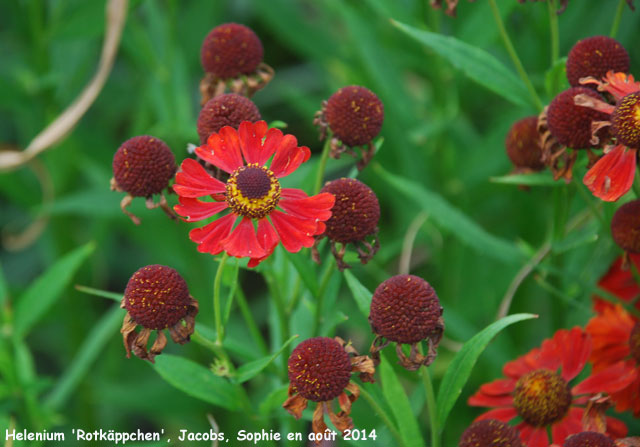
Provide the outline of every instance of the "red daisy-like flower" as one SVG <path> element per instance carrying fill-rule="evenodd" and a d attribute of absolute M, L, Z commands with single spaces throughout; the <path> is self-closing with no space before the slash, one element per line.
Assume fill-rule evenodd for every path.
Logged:
<path fill-rule="evenodd" d="M 211 176 L 196 160 L 187 159 L 182 162 L 181 171 L 177 174 L 174 189 L 179 196 L 180 203 L 174 207 L 176 212 L 190 222 L 207 219 L 229 208 L 229 213 L 200 228 L 191 230 L 190 239 L 198 244 L 198 251 L 215 255 L 224 251 L 232 257 L 250 257 L 249 267 L 254 267 L 271 254 L 279 242 L 290 252 L 297 252 L 303 247 L 312 247 L 315 235 L 323 234 L 325 227 L 324 222 L 330 218 L 335 199 L 332 194 L 323 193 L 310 197 L 301 190 L 281 187 L 279 179 L 288 176 L 310 157 L 310 148 L 297 146 L 297 139 L 292 135 L 285 135 L 278 129 L 269 129 L 265 121 L 253 123 L 244 121 L 237 130 L 227 126 L 208 138 L 207 144 L 196 148 L 196 156 L 230 174 L 226 184 Z M 202 197 L 210 197 L 210 201 L 198 200 Z"/>
<path fill-rule="evenodd" d="M 522 440 L 529 447 L 546 447 L 550 445 L 547 429 L 551 429 L 553 443 L 561 445 L 569 435 L 583 431 L 582 420 L 588 398 L 598 393 L 615 393 L 629 386 L 636 378 L 636 372 L 622 361 L 593 374 L 577 384 L 570 386 L 569 382 L 576 378 L 583 370 L 592 351 L 592 340 L 582 329 L 576 327 L 570 330 L 558 330 L 551 339 L 544 340 L 540 348 L 535 348 L 525 355 L 504 365 L 503 372 L 506 377 L 483 385 L 468 401 L 471 406 L 494 407 L 475 420 L 494 419 L 508 422 L 518 417 L 522 420 L 517 426 Z M 607 418 L 607 434 L 619 437 L 626 435 L 626 426 L 617 419 Z"/>
<path fill-rule="evenodd" d="M 640 310 L 640 286 L 634 277 L 631 268 L 636 268 L 640 272 L 640 254 L 635 254 L 631 253 L 627 255 L 628 264 L 633 262 L 634 266 L 629 265 L 625 266 L 625 259 L 622 255 L 614 261 L 605 275 L 598 281 L 598 287 L 625 302 L 635 302 L 635 307 Z M 603 313 L 605 308 L 612 308 L 614 304 L 597 296 L 594 296 L 594 310 L 598 313 Z"/>

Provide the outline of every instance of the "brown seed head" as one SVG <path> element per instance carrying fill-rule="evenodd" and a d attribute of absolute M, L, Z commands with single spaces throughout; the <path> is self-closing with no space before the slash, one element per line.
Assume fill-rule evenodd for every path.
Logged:
<path fill-rule="evenodd" d="M 241 74 L 248 74 L 253 72 L 262 61 L 263 57 L 263 46 L 257 35 L 246 26 L 234 23 L 227 23 L 215 27 L 204 39 L 201 50 L 201 62 L 205 71 L 223 79 L 236 77 Z"/>
<path fill-rule="evenodd" d="M 324 234 L 332 241 L 346 243 L 364 240 L 366 236 L 376 233 L 380 214 L 379 202 L 374 192 L 365 184 L 355 179 L 343 178 L 328 182 L 320 191 L 330 193 L 335 196 L 335 203 L 332 209 L 332 216 L 326 223 L 326 230 Z"/>
<path fill-rule="evenodd" d="M 620 99 L 617 104 L 611 117 L 612 131 L 618 142 L 632 148 L 640 148 L 640 92 L 636 92 L 627 95 Z"/>
<path fill-rule="evenodd" d="M 590 140 L 592 135 L 591 126 L 592 121 L 604 121 L 608 120 L 608 115 L 590 108 L 575 105 L 574 101 L 574 97 L 579 94 L 584 94 L 593 98 L 602 100 L 601 96 L 591 89 L 584 87 L 573 87 L 558 94 L 549 105 L 547 112 L 548 127 L 550 132 L 560 144 L 575 149 L 580 149 L 592 147 Z"/>
<path fill-rule="evenodd" d="M 629 340 L 629 345 L 632 357 L 634 358 L 638 365 L 640 365 L 640 322 L 637 322 L 634 326 L 631 332 Z"/>
<path fill-rule="evenodd" d="M 168 146 L 160 139 L 146 135 L 131 138 L 123 143 L 114 155 L 112 167 L 115 180 L 120 189 L 136 197 L 146 197 L 160 192 L 167 187 L 170 180 L 174 175 L 176 170 L 175 158 Z"/>
<path fill-rule="evenodd" d="M 292 389 L 308 400 L 319 402 L 329 401 L 340 395 L 349 382 L 352 368 L 351 360 L 347 352 L 336 340 L 326 337 L 317 337 L 303 341 L 293 351 L 288 361 L 288 375 Z"/>
<path fill-rule="evenodd" d="M 348 146 L 358 146 L 368 144 L 380 131 L 384 118 L 384 111 L 383 104 L 375 94 L 367 88 L 353 85 L 341 88 L 329 98 L 326 108 L 326 120 L 333 134 Z"/>
<path fill-rule="evenodd" d="M 518 434 L 517 430 L 513 427 L 501 421 L 494 419 L 488 419 L 475 422 L 464 431 L 459 442 L 459 447 L 523 447 Z"/>
<path fill-rule="evenodd" d="M 519 379 L 514 390 L 514 405 L 520 417 L 527 423 L 535 427 L 544 427 L 560 420 L 566 415 L 570 407 L 572 398 L 570 389 L 567 383 L 558 373 L 543 369 L 539 369 L 526 374 Z"/>
<path fill-rule="evenodd" d="M 563 447 L 615 447 L 615 442 L 607 436 L 603 434 L 595 432 L 583 432 L 568 436 L 564 442 Z"/>
<path fill-rule="evenodd" d="M 580 85 L 580 78 L 591 76 L 599 80 L 609 71 L 629 73 L 629 55 L 623 46 L 616 40 L 606 36 L 595 36 L 578 41 L 572 48 L 569 53 L 566 64 L 567 77 L 571 86 L 575 87 Z"/>
<path fill-rule="evenodd" d="M 541 161 L 542 153 L 540 142 L 540 135 L 537 129 L 538 116 L 531 116 L 521 119 L 513 124 L 508 133 L 505 142 L 506 151 L 508 156 L 516 168 L 528 168 L 535 171 L 542 170 L 545 164 Z"/>
<path fill-rule="evenodd" d="M 128 283 L 124 295 L 124 306 L 135 322 L 149 329 L 162 329 L 174 326 L 187 314 L 190 297 L 187 285 L 179 273 L 172 268 L 160 265 L 149 265 L 141 268 L 133 274 Z"/>
<path fill-rule="evenodd" d="M 441 328 L 440 319 L 442 315 L 442 308 L 435 291 L 425 280 L 413 275 L 396 275 L 386 280 L 377 287 L 372 298 L 369 319 L 373 332 L 394 342 L 410 344 L 426 339 Z"/>
<path fill-rule="evenodd" d="M 626 203 L 617 209 L 611 221 L 611 230 L 613 239 L 619 247 L 626 252 L 635 253 L 640 253 L 640 198 Z"/>
<path fill-rule="evenodd" d="M 243 96 L 233 93 L 229 93 L 214 97 L 205 104 L 200 112 L 197 122 L 197 130 L 200 138 L 201 144 L 205 144 L 209 136 L 213 133 L 219 132 L 222 127 L 229 126 L 238 129 L 239 125 L 244 121 L 249 121 L 254 122 L 260 120 L 260 113 L 256 105 L 249 99 Z"/>

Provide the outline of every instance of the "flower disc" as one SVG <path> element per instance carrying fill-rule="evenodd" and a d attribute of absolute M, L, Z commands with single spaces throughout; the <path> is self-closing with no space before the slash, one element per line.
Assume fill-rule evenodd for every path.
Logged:
<path fill-rule="evenodd" d="M 603 434 L 595 432 L 581 432 L 567 437 L 562 447 L 615 447 L 615 442 L 607 436 Z"/>
<path fill-rule="evenodd" d="M 488 419 L 475 422 L 464 431 L 459 442 L 459 447 L 522 447 L 522 444 L 515 428 L 501 421 L 494 419 Z"/>
<path fill-rule="evenodd" d="M 560 420 L 567 414 L 572 401 L 571 392 L 567 383 L 558 373 L 543 369 L 538 369 L 526 374 L 519 379 L 514 390 L 514 405 L 518 414 L 527 423 L 535 427 L 544 427 Z"/>
<path fill-rule="evenodd" d="M 201 50 L 201 62 L 205 71 L 223 79 L 233 78 L 239 75 L 252 73 L 263 60 L 263 46 L 257 35 L 248 27 L 233 22 L 216 26 L 204 39 Z"/>
<path fill-rule="evenodd" d="M 197 122 L 197 130 L 202 144 L 205 144 L 209 136 L 213 133 L 218 133 L 222 127 L 227 126 L 237 129 L 243 121 L 249 121 L 254 122 L 260 120 L 260 113 L 256 105 L 249 99 L 243 96 L 233 93 L 229 93 L 214 97 L 205 104 L 200 112 Z"/>
<path fill-rule="evenodd" d="M 380 131 L 384 118 L 383 104 L 375 94 L 367 88 L 355 85 L 341 88 L 329 98 L 326 108 L 326 120 L 332 132 L 345 144 L 349 146 L 359 146 L 369 143 Z"/>
<path fill-rule="evenodd" d="M 640 92 L 636 92 L 627 95 L 620 99 L 617 104 L 611 117 L 612 131 L 618 142 L 632 148 L 640 148 Z"/>

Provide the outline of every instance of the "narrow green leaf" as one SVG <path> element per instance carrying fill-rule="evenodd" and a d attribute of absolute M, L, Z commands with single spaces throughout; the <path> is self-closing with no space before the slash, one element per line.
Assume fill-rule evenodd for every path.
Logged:
<path fill-rule="evenodd" d="M 423 439 L 413 411 L 404 389 L 398 379 L 389 362 L 384 359 L 380 364 L 379 368 L 383 394 L 394 415 L 399 431 L 403 439 L 405 447 L 423 447 L 426 445 Z"/>
<path fill-rule="evenodd" d="M 154 369 L 165 381 L 186 394 L 217 406 L 233 411 L 240 409 L 240 399 L 238 387 L 223 378 L 215 375 L 208 369 L 190 360 L 178 356 L 163 354 L 155 359 Z"/>
<path fill-rule="evenodd" d="M 490 180 L 493 183 L 532 186 L 560 186 L 566 183 L 554 180 L 552 174 L 548 171 L 543 171 L 545 172 L 526 174 L 513 174 L 495 177 L 491 177 Z"/>
<path fill-rule="evenodd" d="M 236 372 L 235 383 L 243 383 L 253 378 L 258 374 L 276 359 L 293 340 L 299 337 L 298 335 L 293 335 L 284 343 L 278 351 L 273 354 L 245 364 L 238 368 Z"/>
<path fill-rule="evenodd" d="M 529 96 L 525 86 L 519 78 L 501 62 L 489 53 L 482 49 L 469 44 L 450 36 L 446 36 L 412 27 L 403 23 L 391 20 L 392 24 L 400 30 L 449 61 L 452 65 L 461 70 L 472 80 L 517 105 L 531 105 Z"/>
<path fill-rule="evenodd" d="M 71 280 L 74 274 L 93 251 L 96 246 L 91 242 L 72 251 L 59 260 L 42 275 L 22 294 L 15 307 L 15 314 L 14 331 L 17 336 L 22 337 L 27 334 L 32 327 L 58 299 Z"/>
<path fill-rule="evenodd" d="M 468 379 L 477 360 L 481 354 L 495 335 L 508 326 L 517 322 L 528 319 L 537 318 L 537 315 L 521 313 L 508 316 L 491 324 L 467 341 L 453 359 L 446 371 L 439 388 L 437 401 L 438 421 L 441 432 L 444 427 L 448 416 Z"/>
<path fill-rule="evenodd" d="M 440 195 L 425 188 L 420 184 L 388 172 L 378 164 L 373 164 L 375 171 L 393 188 L 415 202 L 425 211 L 429 213 L 430 218 L 437 222 L 443 227 L 451 230 L 451 234 L 479 252 L 486 256 L 490 256 L 496 259 L 510 263 L 523 261 L 524 257 L 514 244 L 491 234 L 478 225 L 461 211 L 450 204 Z"/>
<path fill-rule="evenodd" d="M 368 318 L 370 311 L 371 300 L 373 295 L 349 270 L 345 270 L 343 273 L 346 280 L 347 284 L 358 307 L 364 316 Z"/>
<path fill-rule="evenodd" d="M 288 260 L 294 267 L 305 285 L 313 295 L 315 297 L 317 297 L 319 292 L 319 286 L 317 280 L 317 274 L 314 262 L 307 256 L 300 256 L 290 253 L 285 250 L 284 252 Z"/>
<path fill-rule="evenodd" d="M 87 294 L 101 297 L 113 300 L 117 302 L 121 302 L 123 295 L 122 293 L 118 293 L 106 291 L 85 286 L 79 285 L 75 285 L 75 289 L 79 291 Z"/>

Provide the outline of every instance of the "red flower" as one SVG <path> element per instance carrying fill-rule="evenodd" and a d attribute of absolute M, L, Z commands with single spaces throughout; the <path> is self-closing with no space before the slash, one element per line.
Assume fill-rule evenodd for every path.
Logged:
<path fill-rule="evenodd" d="M 298 147 L 296 138 L 292 135 L 283 135 L 279 129 L 269 129 L 264 121 L 253 123 L 244 121 L 237 130 L 227 126 L 210 136 L 206 144 L 195 149 L 198 157 L 230 174 L 226 184 L 214 178 L 195 160 L 187 159 L 182 162 L 181 171 L 177 174 L 174 189 L 179 196 L 180 204 L 174 207 L 175 211 L 189 222 L 202 220 L 213 216 L 228 208 L 230 213 L 202 227 L 191 230 L 190 239 L 198 244 L 198 251 L 215 255 L 224 251 L 235 257 L 250 257 L 249 267 L 254 267 L 271 254 L 280 240 L 289 252 L 297 252 L 303 247 L 312 247 L 315 236 L 323 233 L 335 199 L 333 195 L 324 193 L 309 197 L 299 189 L 281 188 L 279 180 L 295 171 L 311 154 L 307 147 Z M 211 197 L 213 201 L 200 201 L 198 197 Z M 266 165 L 273 155 L 270 165 Z"/>
<path fill-rule="evenodd" d="M 583 431 L 582 423 L 583 407 L 589 397 L 600 392 L 613 393 L 622 390 L 635 380 L 636 372 L 623 362 L 617 363 L 588 377 L 572 387 L 568 383 L 582 372 L 591 353 L 592 343 L 588 335 L 577 327 L 570 330 L 558 330 L 551 339 L 544 340 L 540 348 L 535 348 L 525 355 L 504 365 L 503 372 L 506 378 L 497 380 L 482 386 L 469 400 L 469 405 L 490 407 L 494 408 L 480 416 L 477 420 L 496 418 L 506 423 L 519 416 L 523 421 L 517 426 L 522 440 L 529 447 L 547 447 L 550 443 L 547 433 L 547 428 L 551 428 L 553 442 L 561 445 L 567 436 Z M 613 436 L 624 436 L 627 428 L 621 421 L 607 417 L 607 432 Z"/>
<path fill-rule="evenodd" d="M 635 305 L 640 311 L 640 301 L 636 300 L 640 295 L 640 286 L 636 281 L 630 268 L 635 268 L 640 270 L 640 254 L 628 254 L 628 260 L 636 266 L 634 267 L 630 266 L 627 268 L 623 268 L 624 260 L 622 256 L 617 258 L 612 264 L 607 272 L 598 282 L 598 287 L 626 302 L 636 301 Z M 594 310 L 598 313 L 602 313 L 606 307 L 613 307 L 612 303 L 597 296 L 594 296 Z"/>

